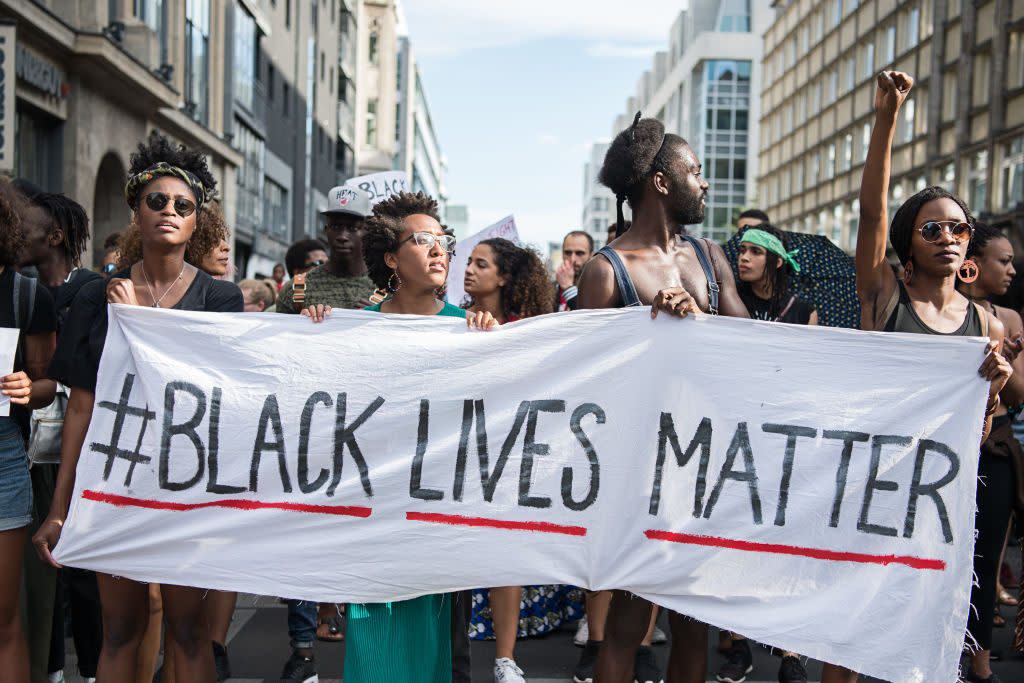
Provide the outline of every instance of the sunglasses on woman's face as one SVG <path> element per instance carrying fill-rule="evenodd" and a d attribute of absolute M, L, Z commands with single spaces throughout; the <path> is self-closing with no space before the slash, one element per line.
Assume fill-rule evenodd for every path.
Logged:
<path fill-rule="evenodd" d="M 947 232 L 952 238 L 955 243 L 964 243 L 969 241 L 973 235 L 974 229 L 970 224 L 964 222 L 950 221 L 930 221 L 917 228 L 925 242 L 933 243 L 937 242 L 943 232 Z"/>
<path fill-rule="evenodd" d="M 145 202 L 148 208 L 155 212 L 159 212 L 163 210 L 169 202 L 173 201 L 173 210 L 181 217 L 186 217 L 195 212 L 196 208 L 195 203 L 183 197 L 173 198 L 168 194 L 160 192 L 153 192 L 145 195 Z"/>

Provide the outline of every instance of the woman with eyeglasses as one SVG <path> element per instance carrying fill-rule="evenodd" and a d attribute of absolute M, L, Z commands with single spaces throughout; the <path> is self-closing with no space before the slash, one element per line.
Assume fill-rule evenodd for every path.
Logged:
<path fill-rule="evenodd" d="M 375 286 L 388 292 L 386 300 L 363 310 L 398 315 L 448 316 L 466 319 L 469 327 L 484 330 L 497 328 L 498 324 L 491 312 L 481 311 L 467 315 L 465 310 L 444 301 L 440 295 L 445 285 L 455 240 L 440 223 L 437 201 L 424 194 L 403 192 L 392 196 L 376 205 L 366 223 L 362 249 L 368 275 Z M 348 606 L 344 677 L 345 683 L 391 683 L 395 681 L 416 681 L 420 683 L 450 683 L 453 679 L 453 645 L 459 649 L 463 643 L 453 643 L 453 637 L 467 639 L 466 628 L 453 629 L 453 598 L 460 594 L 434 594 L 408 600 L 386 603 L 356 603 Z M 303 309 L 302 314 L 320 323 L 332 311 L 329 306 L 317 305 Z M 460 681 L 469 672 L 458 672 Z"/>
<path fill-rule="evenodd" d="M 142 240 L 141 260 L 115 274 L 109 282 L 97 281 L 86 285 L 77 296 L 50 368 L 51 376 L 71 388 L 63 432 L 61 463 L 51 512 L 32 540 L 41 558 L 57 566 L 50 552 L 58 543 L 74 490 L 75 472 L 92 413 L 98 370 L 107 331 L 107 303 L 114 303 L 194 311 L 241 312 L 243 307 L 242 293 L 233 283 L 216 280 L 185 261 L 185 253 L 204 205 L 215 192 L 216 182 L 200 152 L 173 145 L 156 131 L 132 156 L 125 196 Z M 96 677 L 106 683 L 134 682 L 138 674 L 137 654 L 151 614 L 146 584 L 105 574 L 98 574 L 103 621 L 103 645 Z M 173 657 L 178 680 L 212 683 L 216 678 L 212 649 L 204 608 L 204 588 L 162 585 L 162 602 L 168 630 L 176 644 Z"/>
<path fill-rule="evenodd" d="M 856 250 L 857 289 L 862 309 L 862 330 L 958 336 L 987 336 L 991 339 L 978 373 L 990 383 L 982 440 L 989 434 L 994 413 L 1000 408 L 1000 395 L 1013 370 L 1001 351 L 1005 325 L 995 316 L 956 290 L 957 281 L 972 282 L 977 278 L 977 265 L 966 258 L 973 231 L 973 220 L 965 203 L 940 187 L 929 187 L 912 196 L 895 212 L 888 237 L 905 273 L 899 282 L 886 259 L 886 223 L 891 150 L 899 110 L 913 86 L 913 79 L 905 73 L 890 71 L 879 74 L 874 104 L 875 121 L 862 179 L 860 198 L 861 213 Z M 999 682 L 989 665 L 994 594 L 974 588 L 969 628 L 979 647 L 972 657 L 966 680 Z M 979 504 L 978 530 L 983 532 L 990 522 L 979 517 L 983 510 Z M 976 554 L 991 553 L 979 537 Z M 1002 536 L 992 540 L 997 558 Z M 987 493 L 979 486 L 979 503 Z"/>

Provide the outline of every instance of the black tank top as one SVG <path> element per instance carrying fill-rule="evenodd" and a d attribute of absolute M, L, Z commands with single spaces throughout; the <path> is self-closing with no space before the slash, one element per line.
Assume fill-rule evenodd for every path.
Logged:
<path fill-rule="evenodd" d="M 948 333 L 941 333 L 932 329 L 921 320 L 914 310 L 903 282 L 898 280 L 899 300 L 885 324 L 883 331 L 952 336 L 968 336 L 979 337 L 984 336 L 977 305 L 969 303 L 967 314 L 962 325 L 955 331 Z"/>

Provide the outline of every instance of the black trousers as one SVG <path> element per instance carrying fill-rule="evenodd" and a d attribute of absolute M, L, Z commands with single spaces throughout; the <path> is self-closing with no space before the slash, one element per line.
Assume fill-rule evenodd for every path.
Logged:
<path fill-rule="evenodd" d="M 1012 512 L 1014 479 L 1013 467 L 1008 457 L 986 453 L 984 448 L 980 456 L 978 469 L 979 479 L 976 495 L 977 512 L 976 519 L 977 538 L 975 544 L 974 570 L 978 584 L 973 588 L 971 596 L 971 608 L 968 621 L 968 630 L 982 650 L 991 650 L 992 636 L 1000 555 Z"/>
<path fill-rule="evenodd" d="M 452 600 L 451 636 L 452 660 L 452 683 L 471 683 L 471 673 L 470 642 L 468 629 L 472 610 L 472 590 L 450 593 Z"/>

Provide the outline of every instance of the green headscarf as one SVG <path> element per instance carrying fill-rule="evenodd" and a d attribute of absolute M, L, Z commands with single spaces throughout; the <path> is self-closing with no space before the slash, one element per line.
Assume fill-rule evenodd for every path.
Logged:
<path fill-rule="evenodd" d="M 792 268 L 795 273 L 799 274 L 801 270 L 800 266 L 794 257 L 800 250 L 795 250 L 788 252 L 779 238 L 772 234 L 762 230 L 756 229 L 749 229 L 742 234 L 741 243 L 749 243 L 763 248 L 768 251 L 777 255 L 785 261 Z"/>

